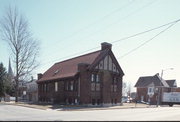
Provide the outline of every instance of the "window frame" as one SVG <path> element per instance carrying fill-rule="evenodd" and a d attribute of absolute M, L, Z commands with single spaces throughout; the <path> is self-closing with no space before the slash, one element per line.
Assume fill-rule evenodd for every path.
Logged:
<path fill-rule="evenodd" d="M 58 82 L 56 80 L 55 85 L 55 92 L 58 92 Z"/>
<path fill-rule="evenodd" d="M 100 81 L 100 79 L 99 74 L 96 74 L 96 78 L 95 76 L 96 80 L 95 80 L 98 84 Z"/>
<path fill-rule="evenodd" d="M 155 88 L 153 87 L 148 87 L 148 94 L 154 94 L 155 90 L 154 92 Z"/>
<path fill-rule="evenodd" d="M 96 78 L 95 74 L 93 72 L 91 75 L 91 82 L 95 82 Z"/>

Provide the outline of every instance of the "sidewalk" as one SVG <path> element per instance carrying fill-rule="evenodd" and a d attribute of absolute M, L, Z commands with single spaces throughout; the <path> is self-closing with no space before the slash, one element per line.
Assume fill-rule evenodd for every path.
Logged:
<path fill-rule="evenodd" d="M 136 104 L 135 106 L 135 103 L 123 103 L 123 105 L 119 106 L 121 105 L 117 106 L 103 107 L 104 106 L 100 107 L 77 107 L 63 108 L 64 111 L 81 111 L 96 110 L 103 110 L 118 109 L 132 109 L 141 108 L 145 108 L 149 107 L 149 105 L 143 104 Z"/>
<path fill-rule="evenodd" d="M 139 104 L 131 103 L 123 103 L 123 105 L 119 106 L 115 106 L 105 107 L 101 106 L 103 107 L 96 106 L 88 107 L 81 106 L 77 106 L 73 105 L 75 106 L 65 105 L 66 106 L 60 105 L 51 105 L 43 104 L 45 105 L 41 104 L 31 104 L 20 102 L 17 103 L 13 102 L 1 102 L 0 104 L 14 105 L 19 106 L 27 107 L 32 108 L 44 110 L 50 110 L 65 111 L 80 111 L 95 110 L 102 110 L 117 109 L 128 109 L 143 108 L 154 107 L 156 106 L 145 105 L 147 104 L 143 104 L 137 103 Z"/>
<path fill-rule="evenodd" d="M 52 106 L 50 105 L 44 105 L 30 104 L 22 102 L 15 103 L 14 101 L 12 102 L 0 102 L 0 104 L 12 105 L 19 106 L 27 107 L 32 108 L 45 110 L 50 108 Z"/>

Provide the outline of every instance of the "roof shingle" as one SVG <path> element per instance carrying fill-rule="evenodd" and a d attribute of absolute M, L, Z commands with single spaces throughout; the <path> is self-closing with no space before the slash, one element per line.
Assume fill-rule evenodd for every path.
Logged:
<path fill-rule="evenodd" d="M 60 62 L 56 63 L 49 69 L 43 74 L 42 78 L 37 81 L 38 82 L 52 80 L 63 78 L 74 76 L 75 76 L 78 71 L 78 65 L 79 63 L 83 63 L 92 64 L 95 60 L 100 54 L 100 53 L 104 51 L 100 50 L 95 52 L 94 52 L 80 56 L 70 59 Z"/>
<path fill-rule="evenodd" d="M 157 73 L 156 75 L 152 76 L 140 77 L 135 85 L 135 87 L 147 87 L 149 84 L 154 83 L 155 86 L 160 86 L 169 87 L 169 86 L 164 79 L 161 79 Z"/>
<path fill-rule="evenodd" d="M 176 80 L 166 80 L 167 84 L 171 87 L 177 87 Z"/>

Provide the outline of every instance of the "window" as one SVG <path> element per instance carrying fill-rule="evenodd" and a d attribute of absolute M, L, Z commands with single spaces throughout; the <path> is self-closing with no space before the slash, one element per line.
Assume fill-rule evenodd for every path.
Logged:
<path fill-rule="evenodd" d="M 91 81 L 94 82 L 100 82 L 100 79 L 99 74 L 91 74 Z"/>
<path fill-rule="evenodd" d="M 111 92 L 117 92 L 117 85 L 113 85 L 115 84 L 111 85 Z"/>
<path fill-rule="evenodd" d="M 66 92 L 68 89 L 68 82 L 66 81 L 64 81 L 65 86 L 64 84 L 65 88 Z"/>
<path fill-rule="evenodd" d="M 77 97 L 75 100 L 75 104 L 79 103 L 78 102 Z"/>
<path fill-rule="evenodd" d="M 95 91 L 95 83 L 91 83 L 91 91 Z"/>
<path fill-rule="evenodd" d="M 148 87 L 148 94 L 154 94 L 154 87 Z"/>
<path fill-rule="evenodd" d="M 70 91 L 73 91 L 73 81 L 71 81 L 70 84 Z"/>
<path fill-rule="evenodd" d="M 91 75 L 91 82 L 92 80 L 91 87 L 91 91 L 100 91 L 100 82 L 99 84 L 100 80 L 99 74 L 94 74 L 96 73 L 92 74 Z"/>
<path fill-rule="evenodd" d="M 117 85 L 114 85 L 114 92 L 117 92 Z"/>
<path fill-rule="evenodd" d="M 58 90 L 58 82 L 55 82 L 55 92 L 59 91 Z"/>
<path fill-rule="evenodd" d="M 97 73 L 96 78 L 96 82 L 99 82 L 100 81 L 99 76 Z"/>
<path fill-rule="evenodd" d="M 113 67 L 115 71 L 116 69 L 115 65 L 114 67 Z"/>
<path fill-rule="evenodd" d="M 100 83 L 96 84 L 96 91 L 100 91 L 100 84 L 98 84 Z"/>
<path fill-rule="evenodd" d="M 55 74 L 57 74 L 59 72 L 58 68 L 54 73 Z"/>
<path fill-rule="evenodd" d="M 94 82 L 95 80 L 95 74 L 92 74 L 91 77 L 91 81 Z"/>
<path fill-rule="evenodd" d="M 116 78 L 118 77 L 114 77 L 113 80 L 113 84 L 117 84 L 118 79 Z"/>
<path fill-rule="evenodd" d="M 102 63 L 101 64 L 100 62 L 99 67 L 102 67 Z"/>
<path fill-rule="evenodd" d="M 45 84 L 45 92 L 48 92 L 48 84 Z"/>
<path fill-rule="evenodd" d="M 113 71 L 116 71 L 116 66 L 117 65 L 113 64 Z"/>

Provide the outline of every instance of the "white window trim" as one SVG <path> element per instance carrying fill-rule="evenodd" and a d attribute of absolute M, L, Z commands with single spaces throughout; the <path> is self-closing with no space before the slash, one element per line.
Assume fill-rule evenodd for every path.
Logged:
<path fill-rule="evenodd" d="M 73 82 L 70 82 L 70 90 L 73 91 Z"/>
<path fill-rule="evenodd" d="M 155 88 L 153 87 L 148 87 L 148 94 L 154 94 L 154 92 Z"/>
<path fill-rule="evenodd" d="M 58 90 L 58 82 L 55 82 L 55 92 L 59 91 Z"/>
<path fill-rule="evenodd" d="M 95 80 L 95 74 L 91 74 L 91 82 L 94 82 Z"/>

